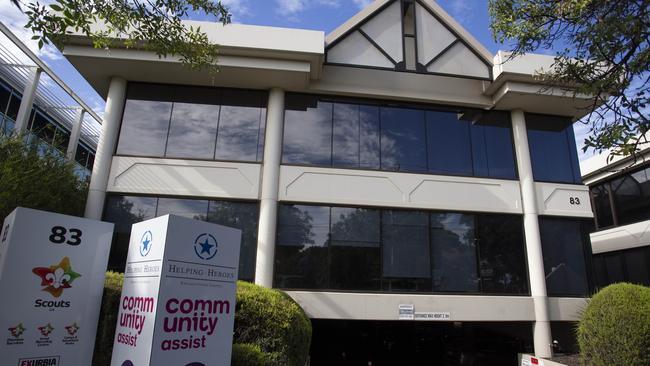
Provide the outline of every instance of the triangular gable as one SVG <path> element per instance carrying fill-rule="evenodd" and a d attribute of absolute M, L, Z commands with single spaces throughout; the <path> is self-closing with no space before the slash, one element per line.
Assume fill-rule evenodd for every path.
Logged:
<path fill-rule="evenodd" d="M 491 79 L 492 55 L 460 25 L 432 0 L 377 0 L 371 4 L 327 36 L 327 56 L 326 60 L 328 64 L 375 68 L 485 79 Z"/>

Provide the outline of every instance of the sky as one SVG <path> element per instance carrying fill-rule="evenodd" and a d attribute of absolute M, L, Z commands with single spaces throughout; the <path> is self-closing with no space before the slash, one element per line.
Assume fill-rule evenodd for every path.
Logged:
<path fill-rule="evenodd" d="M 229 6 L 235 23 L 318 30 L 324 31 L 326 35 L 373 1 L 371 0 L 222 0 L 223 3 Z M 49 47 L 39 50 L 28 31 L 23 28 L 25 17 L 7 0 L 0 0 L 0 19 L 53 69 L 85 102 L 99 113 L 103 113 L 104 103 L 102 99 L 56 49 Z M 500 50 L 507 50 L 510 46 L 496 43 L 493 39 L 489 27 L 488 0 L 436 0 L 439 4 L 493 54 Z M 586 132 L 585 126 L 576 123 L 576 140 L 580 148 Z M 205 20 L 200 17 L 193 17 L 198 20 Z M 0 43 L 8 40 L 0 38 Z M 581 155 L 582 160 L 587 155 Z"/>

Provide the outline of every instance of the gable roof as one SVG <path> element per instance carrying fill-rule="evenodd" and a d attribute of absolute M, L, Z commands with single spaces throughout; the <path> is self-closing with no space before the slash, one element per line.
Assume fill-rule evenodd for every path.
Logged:
<path fill-rule="evenodd" d="M 365 67 L 414 71 L 428 73 L 485 79 L 491 79 L 493 57 L 487 49 L 437 4 L 432 0 L 413 0 L 412 14 L 407 14 L 401 0 L 376 0 L 326 36 L 327 61 L 331 64 L 341 64 Z M 406 17 L 411 17 L 413 31 L 406 31 Z M 407 53 L 415 54 L 416 60 L 408 60 Z M 409 36 L 413 41 L 408 40 Z"/>

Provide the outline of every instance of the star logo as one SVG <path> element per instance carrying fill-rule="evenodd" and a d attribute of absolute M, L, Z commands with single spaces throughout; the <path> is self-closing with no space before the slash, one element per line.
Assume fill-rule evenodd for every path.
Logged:
<path fill-rule="evenodd" d="M 65 288 L 71 288 L 71 283 L 77 278 L 81 276 L 80 274 L 73 271 L 71 267 L 69 258 L 67 256 L 62 259 L 60 263 L 56 265 L 48 267 L 39 267 L 33 268 L 32 272 L 41 278 L 41 286 L 46 286 L 42 290 L 49 293 L 56 298 L 60 297 Z"/>
<path fill-rule="evenodd" d="M 77 332 L 79 329 L 79 327 L 76 323 L 76 322 L 71 325 L 67 326 L 65 326 L 65 328 L 67 332 L 70 336 L 74 336 Z"/>
<path fill-rule="evenodd" d="M 140 253 L 143 257 L 148 255 L 151 249 L 152 245 L 152 235 L 151 231 L 146 231 L 142 236 L 141 240 L 140 241 Z"/>
<path fill-rule="evenodd" d="M 13 327 L 9 328 L 8 329 L 12 336 L 12 337 L 17 339 L 24 333 L 25 329 L 21 322 L 19 324 Z"/>
<path fill-rule="evenodd" d="M 216 255 L 217 251 L 218 244 L 215 238 L 211 234 L 203 233 L 196 238 L 194 244 L 194 250 L 196 255 L 203 260 L 207 260 L 211 259 Z"/>
<path fill-rule="evenodd" d="M 50 335 L 55 328 L 49 323 L 43 326 L 39 327 L 38 328 L 38 329 L 42 336 L 47 337 Z"/>

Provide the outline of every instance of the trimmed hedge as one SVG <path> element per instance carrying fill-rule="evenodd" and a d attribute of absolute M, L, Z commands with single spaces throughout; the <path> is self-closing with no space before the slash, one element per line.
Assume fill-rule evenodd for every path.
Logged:
<path fill-rule="evenodd" d="M 650 288 L 626 283 L 618 283 L 606 287 L 594 295 L 586 309 L 578 325 L 577 333 L 582 363 L 588 365 L 624 365 L 633 366 L 650 365 Z"/>
<path fill-rule="evenodd" d="M 263 288 L 246 282 L 237 281 L 237 299 L 232 357 L 232 366 L 304 366 L 308 356 L 312 330 L 310 321 L 298 304 L 282 291 Z M 93 359 L 93 366 L 104 366 L 110 364 L 123 278 L 123 273 L 107 272 Z"/>

